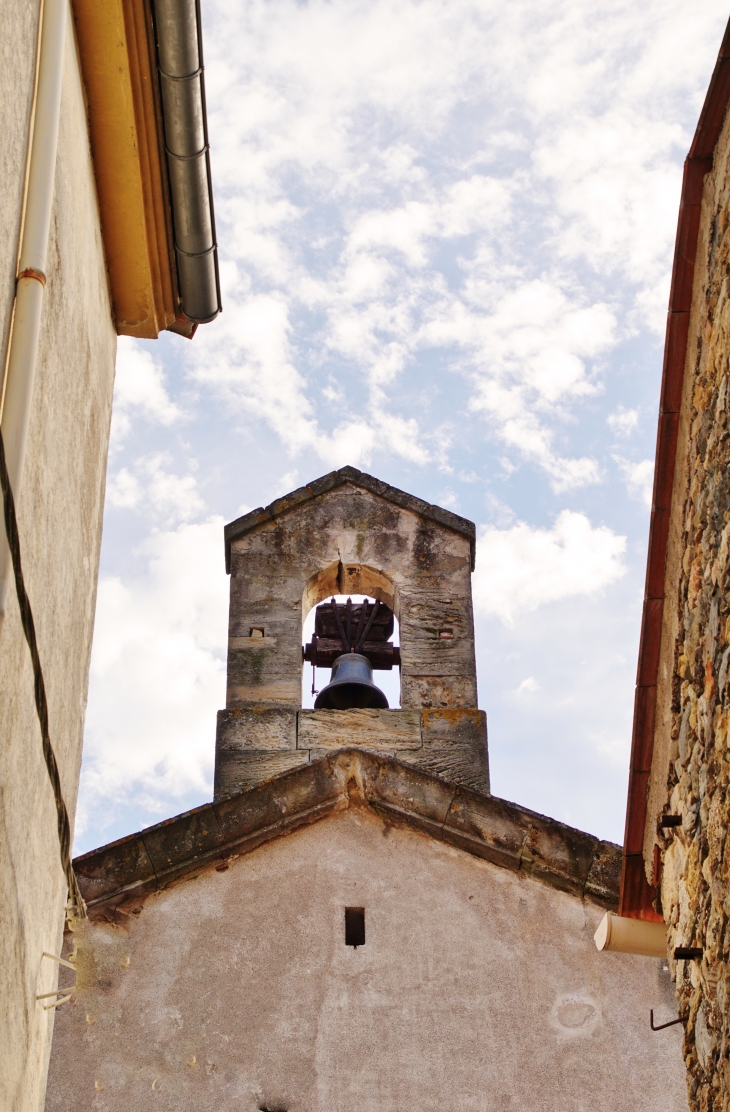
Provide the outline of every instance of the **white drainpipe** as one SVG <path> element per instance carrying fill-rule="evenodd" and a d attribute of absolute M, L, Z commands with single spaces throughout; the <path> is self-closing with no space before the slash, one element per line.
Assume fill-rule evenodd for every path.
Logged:
<path fill-rule="evenodd" d="M 27 169 L 27 184 L 18 267 L 14 311 L 10 335 L 0 422 L 12 490 L 17 504 L 21 485 L 26 442 L 29 424 L 44 292 L 58 140 L 68 0 L 42 0 L 39 35 L 40 41 L 36 95 L 29 139 L 30 152 Z M 0 514 L 0 618 L 4 615 L 10 572 L 10 556 Z"/>
<path fill-rule="evenodd" d="M 624 917 L 607 912 L 601 921 L 594 935 L 595 944 L 599 951 L 611 951 L 667 959 L 667 936 L 664 922 L 653 922 Z"/>

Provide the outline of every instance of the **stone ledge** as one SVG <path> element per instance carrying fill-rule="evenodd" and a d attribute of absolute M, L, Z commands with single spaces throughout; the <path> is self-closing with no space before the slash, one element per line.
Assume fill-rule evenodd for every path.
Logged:
<path fill-rule="evenodd" d="M 486 713 L 470 707 L 419 709 L 329 711 L 295 710 L 268 702 L 219 712 L 216 747 L 214 801 L 233 795 L 263 780 L 311 760 L 322 759 L 328 752 L 356 746 L 378 754 L 395 757 L 455 784 L 488 794 L 490 790 Z"/>
<path fill-rule="evenodd" d="M 421 713 L 417 710 L 369 710 L 363 709 L 347 711 L 319 710 L 305 710 L 299 711 L 297 744 L 300 749 L 322 748 L 339 749 L 355 745 L 365 745 L 370 748 L 384 746 L 394 749 L 412 749 L 421 747 Z"/>
<path fill-rule="evenodd" d="M 171 884 L 231 856 L 251 851 L 260 845 L 351 806 L 366 806 L 393 822 L 401 822 L 464 851 L 610 909 L 617 907 L 621 857 L 621 848 L 506 801 L 455 786 L 397 759 L 356 749 L 345 749 L 263 782 L 228 799 L 196 809 L 77 858 L 74 863 L 81 889 L 93 916 L 114 917 L 114 906 Z M 268 753 L 269 758 L 288 754 Z"/>

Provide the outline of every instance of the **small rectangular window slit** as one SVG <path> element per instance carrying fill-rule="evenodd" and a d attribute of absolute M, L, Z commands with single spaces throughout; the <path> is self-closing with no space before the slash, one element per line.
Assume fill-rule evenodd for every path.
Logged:
<path fill-rule="evenodd" d="M 365 944 L 365 909 L 361 907 L 349 907 L 345 909 L 345 939 L 346 945 L 356 948 Z"/>

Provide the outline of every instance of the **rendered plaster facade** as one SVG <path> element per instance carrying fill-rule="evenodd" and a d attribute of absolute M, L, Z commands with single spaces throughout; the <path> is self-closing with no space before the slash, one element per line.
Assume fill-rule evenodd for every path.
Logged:
<path fill-rule="evenodd" d="M 87 133 L 86 112 L 71 18 L 69 14 L 48 274 L 24 478 L 17 506 L 26 584 L 31 598 L 50 707 L 51 734 L 62 776 L 66 803 L 73 818 L 79 772 L 101 532 L 104 485 L 116 346 Z M 34 1112 L 42 1107 L 54 1012 L 46 1012 L 34 997 L 55 987 L 57 968 L 41 954 L 60 948 L 66 890 L 60 863 L 55 807 L 42 754 L 33 696 L 33 678 L 28 651 L 21 629 L 13 587 L 0 633 L 0 918 L 0 1029 L 3 1047 L 0 1074 L 0 1107 L 8 1112 Z M 38 3 L 6 5 L 0 89 L 3 130 L 0 206 L 0 331 L 5 351 L 11 310 L 36 47 Z"/>
<path fill-rule="evenodd" d="M 242 856 L 229 858 L 118 912 L 116 924 L 91 922 L 66 941 L 75 947 L 79 989 L 75 1002 L 58 1010 L 46 1112 L 85 1108 L 106 1112 L 200 1112 L 255 1112 L 261 1108 L 286 1112 L 432 1112 L 528 1110 L 627 1112 L 683 1112 L 686 1098 L 677 1028 L 654 1034 L 648 1027 L 649 1008 L 668 1019 L 675 1009 L 668 972 L 658 960 L 597 953 L 592 938 L 603 907 L 473 856 L 356 806 Z M 356 950 L 344 944 L 344 907 L 365 907 L 366 943 Z"/>
<path fill-rule="evenodd" d="M 730 1109 L 730 1022 L 727 1015 L 730 998 L 730 846 L 726 839 L 730 810 L 730 692 L 727 684 L 730 658 L 730 560 L 730 438 L 728 434 L 730 367 L 730 293 L 727 274 L 730 263 L 730 129 L 727 118 L 714 153 L 714 166 L 705 178 L 691 309 L 666 568 L 667 589 L 659 666 L 657 710 L 644 855 L 653 882 L 661 881 L 661 905 L 668 927 L 670 954 L 676 946 L 699 947 L 703 952 L 701 960 L 671 962 L 678 999 L 686 1030 L 684 1051 L 692 1109 Z M 663 812 L 681 816 L 681 826 L 662 829 L 657 825 Z"/>
<path fill-rule="evenodd" d="M 489 792 L 486 715 L 478 710 L 471 582 L 475 537 L 474 524 L 350 468 L 341 469 L 226 527 L 231 578 L 230 599 L 227 706 L 218 719 L 215 795 L 218 799 L 345 745 L 360 745 L 379 752 L 389 752 L 455 782 Z M 382 601 L 393 610 L 400 623 L 401 709 L 377 711 L 301 711 L 302 623 L 311 608 L 334 594 L 364 594 Z"/>

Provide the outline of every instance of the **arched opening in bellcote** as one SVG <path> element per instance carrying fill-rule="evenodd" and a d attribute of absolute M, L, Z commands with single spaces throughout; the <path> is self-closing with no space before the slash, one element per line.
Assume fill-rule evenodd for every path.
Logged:
<path fill-rule="evenodd" d="M 318 605 L 334 597 L 337 603 L 346 603 L 348 597 L 357 606 L 365 600 L 381 602 L 393 612 L 394 618 L 393 644 L 400 645 L 399 614 L 399 594 L 397 586 L 388 575 L 379 569 L 351 562 L 335 561 L 311 577 L 307 583 L 302 597 L 302 646 L 310 642 L 314 631 L 315 612 Z M 304 663 L 302 681 L 302 707 L 307 710 L 313 707 L 316 694 L 330 682 L 331 668 L 315 668 L 309 663 Z M 401 701 L 400 668 L 395 665 L 391 670 L 377 669 L 374 674 L 374 681 L 385 694 L 391 709 L 400 709 Z"/>

